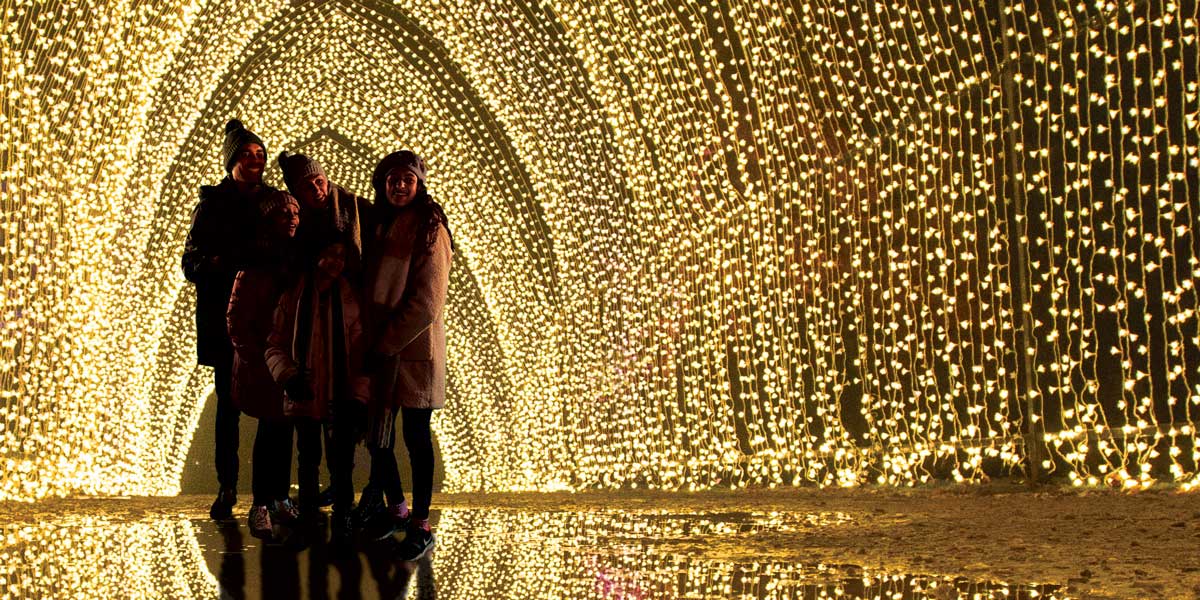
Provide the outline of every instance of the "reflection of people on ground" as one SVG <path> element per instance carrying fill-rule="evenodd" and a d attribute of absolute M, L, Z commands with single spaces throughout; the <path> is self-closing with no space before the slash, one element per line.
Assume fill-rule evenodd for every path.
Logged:
<path fill-rule="evenodd" d="M 447 295 L 453 244 L 445 213 L 425 189 L 425 161 L 409 150 L 387 155 L 376 167 L 371 181 L 375 192 L 373 243 L 366 253 L 366 300 L 373 339 L 369 341 L 371 393 L 367 439 L 371 457 L 371 485 L 385 494 L 388 504 L 384 526 L 367 534 L 384 538 L 402 525 L 407 533 L 396 555 L 403 560 L 417 560 L 433 547 L 435 540 L 428 518 L 432 491 L 434 459 L 430 422 L 433 411 L 445 405 L 446 353 L 443 313 Z M 413 483 L 413 505 L 407 505 L 393 450 L 396 416 L 401 416 L 404 440 L 410 457 Z"/>
<path fill-rule="evenodd" d="M 278 299 L 291 280 L 293 268 L 294 237 L 299 221 L 299 203 L 286 192 L 274 191 L 259 206 L 263 217 L 251 256 L 245 269 L 237 273 L 228 307 L 228 329 L 234 352 L 232 396 L 237 408 L 258 421 L 252 456 L 252 482 L 253 500 L 248 519 L 251 534 L 260 538 L 271 538 L 273 523 L 295 523 L 299 516 L 289 497 L 293 425 L 283 412 L 283 390 L 272 377 L 264 357 L 267 339 Z"/>
<path fill-rule="evenodd" d="M 323 543 L 315 543 L 310 546 L 307 554 L 308 560 L 307 586 L 310 600 L 325 600 L 329 598 L 329 570 L 331 566 L 330 547 Z M 349 556 L 356 558 L 353 554 Z"/>
<path fill-rule="evenodd" d="M 219 487 L 218 496 L 209 509 L 212 519 L 230 519 L 235 502 L 238 473 L 238 429 L 239 413 L 233 402 L 230 389 L 233 353 L 226 326 L 226 312 L 236 273 L 244 266 L 255 223 L 258 217 L 258 203 L 273 189 L 261 183 L 266 153 L 263 141 L 235 119 L 226 123 L 223 153 L 226 176 L 217 186 L 201 186 L 199 202 L 193 210 L 191 224 L 182 258 L 183 273 L 196 287 L 197 356 L 199 364 L 213 367 L 216 399 L 215 438 L 215 465 Z"/>
<path fill-rule="evenodd" d="M 431 555 L 427 554 L 416 562 L 417 570 L 416 576 L 417 590 L 417 600 L 436 600 L 436 587 L 434 577 L 434 571 Z"/>
<path fill-rule="evenodd" d="M 220 532 L 223 539 L 223 549 L 217 579 L 222 592 L 221 598 L 229 598 L 233 600 L 241 600 L 245 598 L 245 572 L 243 540 L 240 528 L 234 525 L 220 527 Z"/>
<path fill-rule="evenodd" d="M 261 569 L 261 585 L 263 598 L 301 598 L 298 554 L 292 549 L 277 545 L 266 544 L 261 547 L 260 559 Z"/>
<path fill-rule="evenodd" d="M 432 553 L 427 553 L 415 561 L 396 561 L 395 557 L 399 544 L 393 542 L 389 544 L 384 544 L 366 552 L 367 564 L 378 587 L 380 598 L 400 600 L 408 597 L 415 578 L 418 600 L 433 600 L 436 596 L 433 573 Z"/>
<path fill-rule="evenodd" d="M 362 596 L 361 591 L 362 566 L 358 553 L 352 553 L 348 555 L 338 555 L 335 560 L 331 563 L 338 575 L 339 585 L 336 595 L 337 600 L 361 600 Z"/>

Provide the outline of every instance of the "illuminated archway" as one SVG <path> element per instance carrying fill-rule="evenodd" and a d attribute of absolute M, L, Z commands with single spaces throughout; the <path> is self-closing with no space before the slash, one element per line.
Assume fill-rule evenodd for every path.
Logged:
<path fill-rule="evenodd" d="M 4 17 L 4 121 L 0 375 L 0 498 L 36 498 L 59 493 L 173 493 L 208 375 L 193 364 L 190 291 L 178 271 L 178 257 L 197 185 L 218 180 L 221 124 L 236 115 L 277 151 L 299 149 L 319 157 L 337 182 L 363 194 L 371 163 L 387 151 L 409 146 L 429 156 L 431 186 L 449 211 L 459 245 L 449 313 L 452 400 L 437 417 L 450 489 L 553 489 L 586 487 L 907 484 L 1033 469 L 1064 474 L 1079 484 L 1143 485 L 1160 479 L 1194 483 L 1200 390 L 1195 278 L 1199 99 L 1195 8 L 1162 1 L 1109 6 L 1009 2 L 985 7 L 793 2 L 447 4 L 342 0 L 292 3 L 118 3 L 99 13 L 65 2 L 21 4 Z"/>

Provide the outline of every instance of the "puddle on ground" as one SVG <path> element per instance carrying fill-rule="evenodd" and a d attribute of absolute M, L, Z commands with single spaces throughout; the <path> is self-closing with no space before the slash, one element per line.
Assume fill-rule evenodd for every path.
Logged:
<path fill-rule="evenodd" d="M 415 564 L 394 560 L 395 540 L 361 545 L 354 553 L 338 553 L 325 543 L 327 528 L 318 528 L 306 536 L 294 531 L 281 544 L 267 544 L 249 535 L 242 518 L 236 526 L 221 526 L 193 513 L 131 521 L 101 516 L 71 516 L 25 524 L 5 524 L 0 531 L 0 598 L 285 598 L 562 599 L 650 600 L 718 598 L 759 599 L 1023 599 L 1066 597 L 1057 586 L 998 582 L 886 572 L 854 565 L 807 564 L 792 558 L 772 558 L 772 552 L 738 551 L 739 542 L 763 535 L 783 546 L 817 527 L 851 522 L 845 514 L 635 512 L 551 512 L 468 509 L 445 509 L 432 516 L 439 541 L 436 551 Z"/>

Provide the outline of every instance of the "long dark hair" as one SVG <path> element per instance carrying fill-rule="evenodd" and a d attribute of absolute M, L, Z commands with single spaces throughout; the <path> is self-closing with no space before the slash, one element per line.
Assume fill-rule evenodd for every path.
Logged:
<path fill-rule="evenodd" d="M 383 194 L 377 193 L 374 204 L 374 217 L 373 222 L 379 225 L 384 231 L 400 213 L 411 210 L 420 211 L 422 225 L 421 229 L 424 234 L 425 242 L 420 248 L 427 251 L 436 243 L 438 226 L 444 227 L 449 238 L 452 251 L 457 250 L 447 216 L 442 206 L 428 193 L 424 181 L 419 181 L 417 191 L 413 200 L 410 204 L 404 207 L 397 207 L 390 203 Z"/>

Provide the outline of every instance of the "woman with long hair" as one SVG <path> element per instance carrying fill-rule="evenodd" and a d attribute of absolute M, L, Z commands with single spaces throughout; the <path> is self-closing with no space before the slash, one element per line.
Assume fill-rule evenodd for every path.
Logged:
<path fill-rule="evenodd" d="M 416 561 L 433 547 L 435 539 L 428 520 L 433 482 L 434 454 L 430 424 L 433 411 L 444 407 L 446 390 L 446 350 L 443 311 L 447 298 L 453 243 L 446 215 L 425 189 L 425 161 L 408 150 L 388 154 L 377 166 L 371 179 L 375 192 L 372 244 L 366 253 L 365 302 L 373 337 L 368 344 L 372 393 L 368 409 L 367 442 L 371 457 L 371 484 L 387 498 L 386 523 L 373 537 L 383 538 L 403 526 L 407 533 L 399 548 L 399 559 Z M 397 415 L 401 417 L 403 436 L 411 462 L 413 485 L 411 510 L 406 501 L 393 450 Z"/>

